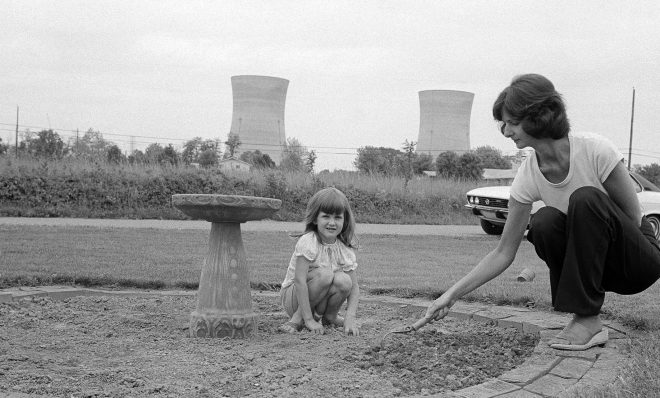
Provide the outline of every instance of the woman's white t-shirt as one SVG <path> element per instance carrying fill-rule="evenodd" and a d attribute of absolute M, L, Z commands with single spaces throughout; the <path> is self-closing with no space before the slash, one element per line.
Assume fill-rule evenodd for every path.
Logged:
<path fill-rule="evenodd" d="M 564 181 L 557 183 L 549 182 L 541 172 L 539 168 L 535 151 L 523 161 L 513 181 L 510 192 L 512 198 L 521 203 L 528 204 L 541 200 L 548 206 L 555 207 L 566 215 L 570 196 L 576 189 L 586 186 L 592 186 L 607 194 L 603 183 L 618 163 L 624 158 L 611 141 L 599 135 L 591 133 L 569 133 L 568 137 L 570 146 L 570 162 L 569 171 Z"/>

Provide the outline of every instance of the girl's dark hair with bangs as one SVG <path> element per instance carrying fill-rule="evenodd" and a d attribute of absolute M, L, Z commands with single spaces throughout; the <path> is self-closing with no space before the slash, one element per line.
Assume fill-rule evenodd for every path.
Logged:
<path fill-rule="evenodd" d="M 552 82 L 543 76 L 536 74 L 525 74 L 514 77 L 510 85 L 501 92 L 495 101 L 493 107 L 493 117 L 498 121 L 502 121 L 504 111 L 521 124 L 524 131 L 531 136 L 537 138 L 546 138 L 559 139 L 564 137 L 569 133 L 570 125 L 566 112 L 566 108 L 562 96 L 556 91 Z"/>
<path fill-rule="evenodd" d="M 338 236 L 339 240 L 349 247 L 353 248 L 357 247 L 353 244 L 355 228 L 355 220 L 348 200 L 343 192 L 333 187 L 327 187 L 316 192 L 308 202 L 304 221 L 305 225 L 305 230 L 303 234 L 313 231 L 318 235 L 316 221 L 319 213 L 322 212 L 330 214 L 344 214 L 344 224 L 341 232 Z"/>

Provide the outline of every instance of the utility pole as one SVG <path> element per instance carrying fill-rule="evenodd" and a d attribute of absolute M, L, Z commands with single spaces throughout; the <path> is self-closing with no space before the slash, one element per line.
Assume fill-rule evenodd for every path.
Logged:
<path fill-rule="evenodd" d="M 18 135 L 19 117 L 19 108 L 17 105 L 16 129 L 15 132 L 15 156 L 17 159 L 18 155 Z"/>
<path fill-rule="evenodd" d="M 631 153 L 632 149 L 633 131 L 634 114 L 635 100 L 635 89 L 633 85 L 632 98 L 632 105 L 631 116 L 630 133 L 629 144 L 628 165 L 628 171 L 630 171 L 631 167 Z"/>

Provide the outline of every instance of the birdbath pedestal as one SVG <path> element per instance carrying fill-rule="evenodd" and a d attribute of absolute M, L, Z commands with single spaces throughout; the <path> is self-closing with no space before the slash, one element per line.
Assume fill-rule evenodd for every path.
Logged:
<path fill-rule="evenodd" d="M 178 194 L 172 196 L 172 205 L 194 219 L 203 219 L 212 223 L 207 254 L 203 263 L 201 272 L 196 310 L 191 313 L 189 332 L 191 337 L 213 337 L 246 338 L 257 334 L 257 315 L 252 310 L 249 270 L 241 235 L 240 223 L 267 218 L 280 209 L 281 203 L 279 199 L 231 195 L 201 194 Z"/>

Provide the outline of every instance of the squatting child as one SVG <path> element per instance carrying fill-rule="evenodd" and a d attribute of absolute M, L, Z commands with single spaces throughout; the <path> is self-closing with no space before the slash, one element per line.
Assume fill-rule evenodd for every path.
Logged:
<path fill-rule="evenodd" d="M 305 220 L 305 231 L 299 235 L 295 248 L 290 260 L 286 275 L 281 288 L 281 302 L 290 319 L 278 329 L 283 332 L 292 333 L 301 330 L 305 327 L 314 333 L 324 334 L 324 326 L 343 327 L 344 333 L 359 336 L 359 330 L 355 319 L 359 298 L 359 289 L 356 271 L 357 265 L 354 243 L 355 220 L 349 203 L 345 195 L 336 188 L 329 187 L 316 192 L 307 204 Z M 345 318 L 337 315 L 343 302 L 347 303 Z"/>

